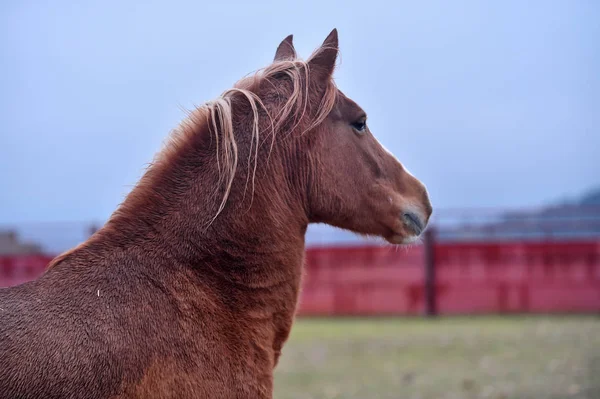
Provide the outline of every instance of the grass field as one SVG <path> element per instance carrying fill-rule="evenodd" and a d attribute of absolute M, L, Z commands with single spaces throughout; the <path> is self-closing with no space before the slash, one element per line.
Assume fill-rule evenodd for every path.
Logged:
<path fill-rule="evenodd" d="M 298 319 L 294 327 L 275 374 L 275 399 L 344 398 L 352 399 L 421 398 L 461 398 L 521 399 L 600 398 L 600 317 L 588 316 L 495 317 L 445 318 L 434 320 L 404 318 L 390 319 Z"/>

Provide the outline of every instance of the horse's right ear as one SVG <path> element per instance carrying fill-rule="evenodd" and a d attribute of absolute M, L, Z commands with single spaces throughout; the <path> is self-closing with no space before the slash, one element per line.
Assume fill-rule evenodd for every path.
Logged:
<path fill-rule="evenodd" d="M 296 59 L 296 54 L 295 49 L 293 45 L 293 35 L 289 35 L 281 42 L 276 51 L 274 59 L 275 62 L 279 61 L 292 60 Z"/>
<path fill-rule="evenodd" d="M 330 78 L 333 73 L 338 53 L 338 34 L 337 29 L 333 29 L 323 43 L 320 48 L 316 50 L 308 61 L 309 69 L 310 67 L 311 74 L 316 74 L 317 78 L 325 80 Z"/>

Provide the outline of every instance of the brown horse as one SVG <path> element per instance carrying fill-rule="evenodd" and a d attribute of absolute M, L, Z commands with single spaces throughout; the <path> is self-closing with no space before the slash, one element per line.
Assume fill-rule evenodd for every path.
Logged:
<path fill-rule="evenodd" d="M 219 98 L 193 111 L 175 132 L 140 181 L 106 224 L 87 241 L 53 260 L 48 269 L 38 280 L 0 291 L 0 398 L 272 398 L 273 371 L 292 325 L 301 283 L 305 233 L 309 223 L 325 223 L 366 235 L 379 236 L 396 245 L 411 242 L 424 230 L 432 210 L 425 187 L 377 142 L 367 126 L 365 112 L 336 88 L 332 76 L 339 49 L 335 29 L 307 61 L 297 60 L 291 35 L 280 44 L 273 63 L 253 76 L 243 79 Z"/>

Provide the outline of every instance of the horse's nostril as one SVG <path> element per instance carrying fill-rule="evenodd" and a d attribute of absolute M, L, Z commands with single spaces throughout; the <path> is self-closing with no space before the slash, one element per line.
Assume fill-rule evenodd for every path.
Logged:
<path fill-rule="evenodd" d="M 416 214 L 411 212 L 405 212 L 403 215 L 403 219 L 404 223 L 414 231 L 416 235 L 420 235 L 424 229 L 425 228 L 424 223 L 420 217 Z"/>

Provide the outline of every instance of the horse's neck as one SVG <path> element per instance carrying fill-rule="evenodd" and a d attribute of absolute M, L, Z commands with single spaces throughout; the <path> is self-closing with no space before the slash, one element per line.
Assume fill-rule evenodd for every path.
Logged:
<path fill-rule="evenodd" d="M 103 236 L 119 246 L 134 240 L 137 247 L 155 246 L 151 249 L 169 251 L 169 256 L 199 272 L 213 273 L 233 282 L 250 286 L 268 286 L 299 277 L 304 247 L 304 236 L 308 222 L 303 205 L 280 169 L 278 173 L 271 170 L 259 170 L 260 175 L 253 184 L 242 169 L 235 179 L 225 209 L 214 219 L 220 201 L 219 194 L 215 195 L 215 188 L 224 183 L 207 168 L 192 174 L 198 181 L 183 185 L 188 188 L 182 192 L 180 176 L 176 177 L 177 167 L 161 172 L 165 175 L 149 183 L 169 182 L 150 191 L 142 185 L 143 193 L 133 191 L 125 202 L 124 211 L 119 211 L 107 224 Z M 269 168 L 277 168 L 278 162 L 273 159 Z"/>

